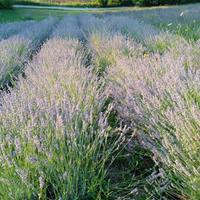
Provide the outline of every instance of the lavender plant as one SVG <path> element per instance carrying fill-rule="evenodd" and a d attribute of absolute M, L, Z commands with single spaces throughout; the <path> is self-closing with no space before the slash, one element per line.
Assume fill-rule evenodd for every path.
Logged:
<path fill-rule="evenodd" d="M 125 15 L 135 20 L 136 19 L 141 20 L 148 24 L 150 24 L 162 29 L 167 30 L 168 30 L 174 34 L 177 34 L 184 37 L 185 39 L 195 41 L 199 39 L 199 7 L 194 5 L 184 5 L 186 6 L 182 6 L 167 8 L 160 9 L 142 10 L 134 12 L 130 12 L 126 14 Z M 124 12 L 123 15 L 124 17 Z"/>
<path fill-rule="evenodd" d="M 93 57 L 93 62 L 96 67 L 96 72 L 103 75 L 107 70 L 108 67 L 115 64 L 117 57 L 123 56 L 126 57 L 134 57 L 134 58 L 143 56 L 143 55 L 145 51 L 142 45 L 138 44 L 129 38 L 127 38 L 123 36 L 119 33 L 114 34 L 108 30 L 103 29 L 102 31 L 95 30 L 89 34 L 89 48 L 91 49 Z"/>
<path fill-rule="evenodd" d="M 23 22 L 19 22 L 13 23 L 1 24 L 0 27 L 0 40 L 9 38 L 11 36 L 20 32 L 21 32 L 22 29 L 26 29 L 28 27 L 32 27 L 30 26 L 34 25 L 35 22 L 33 21 L 27 21 Z"/>
<path fill-rule="evenodd" d="M 135 11 L 135 12 L 122 13 L 119 15 L 127 16 L 130 18 L 136 19 L 144 21 L 149 24 L 155 25 L 164 24 L 188 24 L 195 20 L 198 21 L 199 19 L 199 10 L 200 12 L 199 6 L 192 4 L 190 5 L 186 5 L 174 7 L 169 7 L 158 9 L 153 9 L 147 10 L 149 9 Z"/>
<path fill-rule="evenodd" d="M 165 172 L 164 181 L 160 183 L 160 186 L 156 186 L 158 191 L 163 191 L 162 195 L 167 194 L 174 198 L 178 196 L 182 198 L 185 197 L 192 199 L 198 199 L 199 195 L 198 185 L 199 175 L 198 163 L 199 145 L 199 118 L 198 114 L 199 106 L 199 71 L 195 71 L 189 67 L 188 71 L 184 69 L 184 61 L 181 57 L 174 59 L 170 53 L 162 56 L 158 55 L 154 55 L 141 59 L 132 59 L 120 58 L 110 70 L 109 76 L 111 85 L 109 89 L 113 98 L 116 103 L 116 108 L 119 114 L 125 123 L 131 124 L 132 128 L 137 128 L 140 134 L 140 144 L 152 151 L 155 162 L 164 164 Z M 176 194 L 174 194 L 174 187 L 176 190 Z M 162 186 L 163 190 L 158 189 Z"/>
<path fill-rule="evenodd" d="M 156 28 L 152 26 L 149 24 L 142 22 L 144 21 L 128 18 L 130 17 L 122 16 L 111 16 L 113 15 L 105 17 L 106 20 L 109 25 L 114 32 L 121 32 L 121 33 L 130 37 L 132 37 L 136 40 L 143 42 L 144 40 L 148 40 L 149 38 L 153 38 L 161 32 Z"/>
<path fill-rule="evenodd" d="M 78 18 L 78 16 L 71 16 L 69 15 L 64 17 L 56 28 L 53 32 L 51 37 L 66 38 L 73 38 L 82 40 L 83 39 L 83 35 L 80 28 Z"/>
<path fill-rule="evenodd" d="M 144 22 L 133 19 L 131 19 L 127 17 L 118 17 L 115 16 L 111 17 L 107 17 L 108 22 L 112 28 L 109 28 L 115 32 L 120 32 L 127 37 L 132 38 L 136 41 L 141 43 L 146 47 L 146 51 L 151 52 L 156 52 L 162 54 L 168 51 L 172 51 L 174 55 L 188 55 L 189 51 L 185 52 L 183 51 L 186 49 L 193 49 L 192 52 L 197 52 L 197 48 L 192 46 L 194 45 L 187 41 L 182 37 L 168 32 L 166 32 L 160 31 L 156 28 L 151 25 L 144 23 Z M 197 60 L 193 62 L 198 62 Z"/>
<path fill-rule="evenodd" d="M 130 127 L 129 122 L 125 125 L 129 127 L 129 136 L 127 135 L 125 136 L 128 141 L 131 134 L 132 135 L 130 144 L 129 142 L 127 146 L 120 146 L 124 148 L 123 153 L 115 159 L 122 163 L 121 164 L 122 170 L 117 171 L 116 175 L 121 181 L 116 184 L 116 189 L 113 193 L 114 199 L 132 199 L 133 197 L 136 199 L 145 199 L 153 197 L 156 197 L 157 194 L 156 189 L 152 188 L 152 182 L 159 188 L 166 180 L 165 174 L 161 168 L 158 172 L 153 169 L 154 164 L 150 156 L 149 152 L 145 150 L 142 146 L 136 133 L 134 127 Z M 91 48 L 93 57 L 93 63 L 95 66 L 95 72 L 106 80 L 108 88 L 106 91 L 107 97 L 116 106 L 118 106 L 117 101 L 111 93 L 112 89 L 109 85 L 112 84 L 112 81 L 109 74 L 110 68 L 115 67 L 118 61 L 125 58 L 134 60 L 140 58 L 142 59 L 147 56 L 143 47 L 129 38 L 127 38 L 118 33 L 119 34 L 114 35 L 108 32 L 94 30 L 91 34 L 89 38 L 89 47 Z M 124 119 L 121 115 L 120 111 L 114 106 L 113 112 L 112 119 L 111 123 L 116 127 L 115 117 L 120 118 L 120 123 L 124 124 Z M 126 78 L 126 74 L 123 72 L 127 70 L 122 67 L 120 71 L 120 76 Z M 121 89 L 117 88 L 116 93 L 119 92 L 119 94 L 125 92 L 121 87 Z M 138 170 L 140 175 L 137 175 L 134 171 Z M 127 161 L 125 158 L 121 160 L 120 157 L 127 157 Z M 152 192 L 147 192 L 147 188 Z M 117 79 L 121 79 L 118 76 Z M 116 196 L 115 191 L 117 194 Z"/>
<path fill-rule="evenodd" d="M 108 23 L 110 28 L 114 33 L 118 32 L 122 34 L 127 37 L 131 38 L 136 41 L 143 44 L 147 49 L 145 50 L 149 51 L 158 52 L 162 54 L 170 49 L 175 47 L 178 45 L 183 45 L 187 42 L 182 38 L 177 36 L 169 33 L 161 31 L 155 27 L 140 20 L 132 19 L 128 17 L 124 16 L 108 16 L 106 17 L 107 23 Z"/>
<path fill-rule="evenodd" d="M 17 75 L 22 72 L 25 65 L 28 61 L 29 60 L 31 55 L 47 37 L 50 33 L 52 26 L 56 23 L 56 19 L 52 18 L 48 18 L 32 26 L 31 28 L 27 28 L 16 35 L 0 42 L 0 72 L 1 70 L 0 77 L 0 83 L 1 89 L 5 88 L 8 85 L 12 85 L 15 80 Z"/>
<path fill-rule="evenodd" d="M 88 40 L 90 33 L 94 31 L 95 30 L 102 30 L 107 29 L 106 26 L 106 22 L 102 18 L 98 18 L 97 16 L 90 14 L 82 14 L 78 16 L 79 24 L 80 22 L 80 27 L 82 30 L 84 38 L 87 41 Z"/>
<path fill-rule="evenodd" d="M 31 64 L 26 68 L 27 79 L 20 79 L 17 90 L 14 90 L 9 94 L 2 95 L 2 105 L 0 114 L 1 134 L 1 149 L 0 153 L 1 157 L 0 168 L 1 180 L 0 189 L 2 198 L 7 199 L 20 199 L 24 198 L 39 199 L 104 199 L 110 197 L 109 183 L 107 176 L 108 169 L 112 162 L 114 153 L 120 142 L 119 137 L 115 133 L 115 140 L 110 140 L 112 133 L 107 121 L 107 116 L 109 112 L 109 107 L 105 113 L 102 112 L 105 102 L 105 96 L 103 93 L 103 83 L 93 74 L 87 69 L 82 66 L 82 60 L 84 60 L 84 54 L 81 49 L 81 44 L 76 40 L 53 39 L 47 42 Z"/>

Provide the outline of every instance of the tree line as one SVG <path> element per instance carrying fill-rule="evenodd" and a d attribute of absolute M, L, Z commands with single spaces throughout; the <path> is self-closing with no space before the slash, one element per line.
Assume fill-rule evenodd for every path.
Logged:
<path fill-rule="evenodd" d="M 98 0 L 98 3 L 103 6 L 109 6 L 107 5 L 113 6 L 111 5 L 120 6 L 152 6 L 165 5 L 180 4 L 191 3 L 200 2 L 200 0 Z"/>
<path fill-rule="evenodd" d="M 90 5 L 106 7 L 109 6 L 154 6 L 165 5 L 182 4 L 191 3 L 200 2 L 200 0 L 86 0 L 84 1 L 89 3 L 87 4 L 93 3 L 95 3 Z M 11 8 L 15 0 L 0 0 L 0 8 Z M 57 1 L 58 0 L 54 0 L 55 4 Z M 41 1 L 42 4 L 45 1 Z M 47 3 L 50 1 L 46 0 Z M 28 0 L 26 1 L 29 2 Z M 68 2 L 67 0 L 65 1 Z M 81 4 L 81 1 L 80 2 Z"/>

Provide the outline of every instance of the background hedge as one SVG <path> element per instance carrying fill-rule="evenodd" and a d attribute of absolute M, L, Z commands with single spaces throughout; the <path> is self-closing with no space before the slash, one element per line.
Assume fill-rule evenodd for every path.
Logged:
<path fill-rule="evenodd" d="M 191 3 L 200 2 L 200 0 L 109 0 L 107 1 L 109 5 L 113 5 L 126 6 L 132 5 L 145 6 L 152 6 L 165 5 L 176 4 L 180 4 Z"/>
<path fill-rule="evenodd" d="M 11 8 L 13 3 L 13 0 L 0 0 L 0 8 Z"/>
<path fill-rule="evenodd" d="M 153 6 L 162 5 L 177 4 L 191 3 L 200 2 L 200 0 L 129 0 L 132 1 L 133 4 L 136 4 L 142 6 Z"/>
<path fill-rule="evenodd" d="M 74 2 L 78 2 L 93 3 L 97 3 L 97 4 L 105 7 L 108 6 L 148 6 L 168 5 L 177 4 L 182 4 L 191 3 L 200 2 L 200 0 L 74 0 Z M 0 8 L 11 8 L 15 0 L 0 0 Z M 28 2 L 33 3 L 37 2 L 38 3 L 44 3 L 44 2 L 48 3 L 49 1 L 50 0 L 42 0 L 36 1 L 22 0 L 21 3 L 23 4 Z M 73 2 L 69 0 L 51 0 L 50 2 L 55 2 L 53 3 L 59 2 L 57 3 L 64 2 Z M 20 2 L 16 0 L 18 3 Z"/>

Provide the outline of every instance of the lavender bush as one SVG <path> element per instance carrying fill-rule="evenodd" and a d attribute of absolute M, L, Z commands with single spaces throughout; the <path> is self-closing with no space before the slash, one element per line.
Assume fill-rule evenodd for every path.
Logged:
<path fill-rule="evenodd" d="M 199 19 L 199 12 L 200 10 L 198 4 L 196 6 L 194 5 L 186 5 L 174 7 L 168 7 L 160 9 L 152 9 L 148 10 L 148 9 L 143 10 L 139 10 L 135 12 L 121 13 L 120 14 L 120 15 L 127 16 L 130 18 L 139 20 L 144 21 L 149 24 L 156 25 L 163 24 L 175 24 L 190 23 L 195 20 L 198 21 Z M 115 15 L 119 15 L 118 13 Z"/>
<path fill-rule="evenodd" d="M 24 66 L 29 59 L 31 55 L 47 37 L 50 33 L 52 27 L 55 23 L 57 19 L 51 18 L 49 18 L 37 23 L 30 28 L 27 28 L 16 35 L 0 42 L 0 72 L 1 70 L 0 77 L 0 86 L 2 89 L 8 85 L 12 84 L 18 74 L 23 70 Z"/>
<path fill-rule="evenodd" d="M 109 16 L 104 18 L 106 19 L 106 20 L 109 25 L 114 31 L 115 32 L 121 32 L 121 33 L 130 37 L 132 37 L 141 42 L 145 41 L 143 40 L 149 40 L 147 39 L 152 38 L 159 34 L 160 32 L 159 30 L 149 24 L 143 22 L 138 20 L 132 19 L 128 17 L 124 16 Z"/>
<path fill-rule="evenodd" d="M 144 21 L 145 23 L 153 25 L 157 27 L 165 30 L 169 30 L 171 32 L 182 36 L 188 40 L 192 40 L 196 41 L 200 38 L 199 31 L 199 12 L 200 10 L 198 5 L 194 6 L 195 5 L 187 5 L 183 6 L 180 6 L 168 8 L 158 9 L 145 10 L 141 10 L 134 12 L 129 12 L 126 16 L 133 20 L 137 19 L 141 21 Z M 120 15 L 124 15 L 124 13 Z"/>
<path fill-rule="evenodd" d="M 30 26 L 34 25 L 35 22 L 33 21 L 24 21 L 26 22 L 21 22 L 11 23 L 1 24 L 0 27 L 0 40 L 5 39 L 6 39 L 11 36 L 20 32 L 21 32 L 22 29 L 26 29 L 28 27 L 32 27 Z"/>
<path fill-rule="evenodd" d="M 134 19 L 124 16 L 105 16 L 105 24 L 109 24 L 109 32 L 116 34 L 117 32 L 123 34 L 125 37 L 132 38 L 136 41 L 143 44 L 146 48 L 146 51 L 150 51 L 157 52 L 161 53 L 161 54 L 170 49 L 173 48 L 173 49 L 177 47 L 177 45 L 183 45 L 180 47 L 183 47 L 185 43 L 187 43 L 182 37 L 166 32 L 161 31 L 155 27 L 140 20 Z"/>
<path fill-rule="evenodd" d="M 154 55 L 141 59 L 132 59 L 120 58 L 110 70 L 108 78 L 110 79 L 111 85 L 108 90 L 116 103 L 116 108 L 119 114 L 126 124 L 131 122 L 133 128 L 137 128 L 141 135 L 140 144 L 149 149 L 153 152 L 153 156 L 156 163 L 164 163 L 167 175 L 165 181 L 160 184 L 165 188 L 164 193 L 168 192 L 173 196 L 173 186 L 178 190 L 177 195 L 188 197 L 194 199 L 198 199 L 199 195 L 198 184 L 199 184 L 198 157 L 199 136 L 198 132 L 199 126 L 199 75 L 199 70 L 195 71 L 191 68 L 184 69 L 184 58 L 178 57 L 175 61 L 171 54 L 167 54 L 163 56 L 158 55 Z"/>
<path fill-rule="evenodd" d="M 109 140 L 112 133 L 107 122 L 107 116 L 109 112 L 109 107 L 106 112 L 102 112 L 105 103 L 106 97 L 103 93 L 103 85 L 99 79 L 81 65 L 84 58 L 84 54 L 81 49 L 81 44 L 76 40 L 53 39 L 47 42 L 26 71 L 27 79 L 21 79 L 18 84 L 18 89 L 11 92 L 11 94 L 4 94 L 2 98 L 2 106 L 0 114 L 1 134 L 1 162 L 0 166 L 1 178 L 0 188 L 4 199 L 19 199 L 23 198 L 52 199 L 81 199 L 85 198 L 96 199 L 103 199 L 109 197 L 109 182 L 106 181 L 107 169 L 112 161 L 112 154 L 119 144 L 119 139 Z"/>
<path fill-rule="evenodd" d="M 111 34 L 108 29 L 106 32 L 105 28 L 102 32 L 95 30 L 89 34 L 89 46 L 92 52 L 93 56 L 93 62 L 96 67 L 96 71 L 101 74 L 106 72 L 108 67 L 115 64 L 116 60 L 116 58 L 120 56 L 129 57 L 134 57 L 134 58 L 143 56 L 145 50 L 142 46 L 142 45 L 138 44 L 130 39 L 126 38 L 119 33 L 117 34 Z"/>
<path fill-rule="evenodd" d="M 144 47 L 138 48 L 137 44 L 131 43 L 132 50 L 127 52 L 127 45 L 130 40 L 122 36 L 116 35 L 107 31 L 93 31 L 90 36 L 90 47 L 94 54 L 94 62 L 97 68 L 103 66 L 104 73 L 106 68 L 106 79 L 112 84 L 108 88 L 108 95 L 114 100 L 115 108 L 122 121 L 134 129 L 138 129 L 138 136 L 140 145 L 152 151 L 154 160 L 156 164 L 164 163 L 165 167 L 157 172 L 153 172 L 149 179 L 154 181 L 156 189 L 149 192 L 155 197 L 159 195 L 173 198 L 181 196 L 194 199 L 198 199 L 199 195 L 198 186 L 199 183 L 198 158 L 199 135 L 198 137 L 199 119 L 198 113 L 199 105 L 199 74 L 198 43 L 194 44 L 187 43 L 183 38 L 167 33 L 158 35 L 153 38 L 147 40 L 146 45 L 156 53 L 145 53 Z M 181 110 L 185 110 L 185 114 L 181 114 Z M 174 194 L 174 187 L 178 193 Z"/>
<path fill-rule="evenodd" d="M 56 28 L 53 32 L 51 37 L 66 38 L 70 38 L 81 39 L 79 40 L 83 39 L 82 31 L 81 30 L 79 26 L 78 16 L 74 16 L 68 15 L 70 16 L 65 16 L 60 22 Z"/>
<path fill-rule="evenodd" d="M 81 14 L 78 16 L 79 24 L 80 22 L 80 27 L 81 27 L 84 38 L 84 40 L 86 40 L 87 41 L 90 34 L 92 32 L 95 30 L 100 30 L 107 29 L 106 26 L 105 20 L 101 19 L 103 18 L 98 18 L 95 16 L 91 14 Z"/>

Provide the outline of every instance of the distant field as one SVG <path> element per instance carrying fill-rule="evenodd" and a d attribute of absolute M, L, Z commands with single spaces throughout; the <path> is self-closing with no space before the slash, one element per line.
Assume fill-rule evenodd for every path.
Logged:
<path fill-rule="evenodd" d="M 91 7 L 108 6 L 150 6 L 169 5 L 185 4 L 199 2 L 198 0 L 173 0 L 175 1 L 169 0 L 153 0 L 155 1 L 149 0 L 16 0 L 17 3 L 21 4 L 40 5 L 57 5 L 64 6 L 83 7 Z M 102 2 L 106 2 L 105 4 Z"/>
<path fill-rule="evenodd" d="M 95 11 L 86 11 L 81 10 L 73 11 L 67 11 L 55 9 L 54 10 L 46 9 L 40 9 L 34 8 L 36 9 L 26 8 L 13 8 L 12 10 L 2 9 L 0 11 L 0 23 L 11 22 L 25 20 L 40 20 L 45 18 L 46 17 L 50 16 L 61 17 L 65 15 L 66 14 L 71 14 L 90 13 L 116 13 L 114 12 L 121 14 L 119 13 L 123 13 L 125 14 L 126 12 L 137 11 L 142 13 L 142 11 L 150 10 L 150 13 L 155 11 L 156 10 L 169 8 L 169 6 L 162 6 L 158 7 L 141 7 L 129 7 L 123 8 L 118 7 L 112 8 L 100 8 L 99 10 Z M 184 6 L 179 6 L 182 7 L 183 7 L 183 11 L 184 10 Z M 159 26 L 162 25 L 160 22 Z M 148 18 L 148 15 L 145 17 Z"/>
<path fill-rule="evenodd" d="M 33 20 L 39 20 L 44 18 L 48 16 L 48 15 L 52 15 L 61 16 L 65 15 L 67 13 L 58 12 L 54 11 L 52 12 L 47 10 L 43 10 L 27 9 L 14 9 L 12 10 L 1 10 L 0 13 L 0 22 L 2 23 L 16 21 Z"/>
<path fill-rule="evenodd" d="M 200 36 L 200 4 L 146 9 L 120 9 L 116 10 L 108 9 L 92 12 L 71 12 L 43 9 L 17 9 L 0 11 L 0 195 L 0 199 L 5 200 L 157 200 L 200 200 Z"/>
<path fill-rule="evenodd" d="M 11 10 L 8 10 L 4 9 L 0 10 L 0 23 L 11 22 L 15 21 L 28 20 L 40 20 L 45 18 L 46 17 L 50 16 L 61 17 L 67 14 L 73 14 L 88 13 L 87 9 L 86 11 L 81 10 L 73 11 L 55 10 L 57 9 L 52 10 L 48 9 L 41 9 L 19 8 L 15 8 Z M 142 10 L 146 8 L 139 8 L 135 7 L 133 8 L 106 8 L 104 9 L 102 8 L 97 11 L 89 11 L 89 13 L 104 13 L 117 12 L 117 13 L 124 12 L 122 13 L 127 12 L 135 10 Z M 154 8 L 149 8 L 152 9 Z"/>
<path fill-rule="evenodd" d="M 66 6 L 80 7 L 78 6 L 83 7 L 93 7 L 98 6 L 100 5 L 96 2 L 92 0 L 93 1 L 89 0 L 73 0 L 75 1 L 69 0 L 16 0 L 16 3 L 21 4 L 39 5 L 51 5 L 49 6 L 53 5 Z"/>

